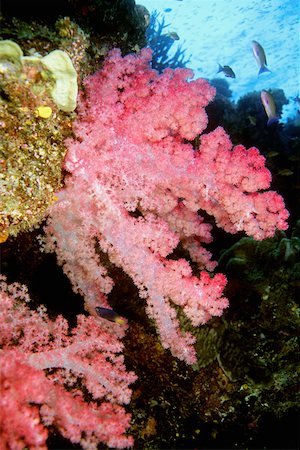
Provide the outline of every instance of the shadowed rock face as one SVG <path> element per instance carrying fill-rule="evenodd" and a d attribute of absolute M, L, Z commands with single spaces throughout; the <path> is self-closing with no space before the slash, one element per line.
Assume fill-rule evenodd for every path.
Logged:
<path fill-rule="evenodd" d="M 136 32 L 145 31 L 144 18 L 140 11 L 140 8 L 137 8 L 134 0 L 54 0 L 50 3 L 37 2 L 33 0 L 22 2 L 4 0 L 1 4 L 1 11 L 4 17 L 17 17 L 26 20 L 44 20 L 48 23 L 55 21 L 60 16 L 69 16 L 82 24 L 87 24 L 100 31 L 113 33 L 125 31 L 129 32 L 138 31 Z"/>

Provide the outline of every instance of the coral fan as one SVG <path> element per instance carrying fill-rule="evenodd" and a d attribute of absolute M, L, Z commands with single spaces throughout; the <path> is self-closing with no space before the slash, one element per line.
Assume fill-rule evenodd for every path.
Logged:
<path fill-rule="evenodd" d="M 97 444 L 101 442 L 115 448 L 123 448 L 132 445 L 132 438 L 123 435 L 129 425 L 130 418 L 121 405 L 130 401 L 131 392 L 128 385 L 137 379 L 132 372 L 127 372 L 123 363 L 122 345 L 119 339 L 124 333 L 124 327 L 109 324 L 101 326 L 94 317 L 77 316 L 77 327 L 69 330 L 66 320 L 59 315 L 54 322 L 49 319 L 44 308 L 40 306 L 37 311 L 30 310 L 27 304 L 30 300 L 25 287 L 16 283 L 8 286 L 2 277 L 0 283 L 0 388 L 1 392 L 0 407 L 0 448 L 22 449 L 26 447 L 45 450 L 49 426 L 55 426 L 62 435 L 73 443 L 80 443 L 84 449 L 97 449 Z"/>
<path fill-rule="evenodd" d="M 227 279 L 221 274 L 210 276 L 205 270 L 195 277 L 187 260 L 174 258 L 173 252 L 180 242 L 201 269 L 214 270 L 216 263 L 211 260 L 211 254 L 201 245 L 211 242 L 211 226 L 205 223 L 201 215 L 202 209 L 215 218 L 216 225 L 231 233 L 243 230 L 257 240 L 273 235 L 276 229 L 286 229 L 287 212 L 281 197 L 273 191 L 262 192 L 270 187 L 271 175 L 264 165 L 265 160 L 256 148 L 246 149 L 240 145 L 233 147 L 222 127 L 201 137 L 200 149 L 194 149 L 189 141 L 202 133 L 208 123 L 204 108 L 213 97 L 215 90 L 203 79 L 188 81 L 193 72 L 186 69 L 166 70 L 160 75 L 150 68 L 151 50 L 145 49 L 138 55 L 129 55 L 122 58 L 119 49 L 111 51 L 101 71 L 85 80 L 85 91 L 79 100 L 79 115 L 74 128 L 77 139 L 68 141 L 65 168 L 72 174 L 66 180 L 66 187 L 58 193 L 58 201 L 51 207 L 45 249 L 56 253 L 75 290 L 84 295 L 86 309 L 94 315 L 96 306 L 107 306 L 106 296 L 114 285 L 100 257 L 106 252 L 110 261 L 124 270 L 139 288 L 140 296 L 146 299 L 148 316 L 155 321 L 164 347 L 170 349 L 173 355 L 190 363 L 195 363 L 194 336 L 181 330 L 176 311 L 181 308 L 194 327 L 204 323 L 214 316 L 220 316 L 229 303 L 221 294 Z"/>

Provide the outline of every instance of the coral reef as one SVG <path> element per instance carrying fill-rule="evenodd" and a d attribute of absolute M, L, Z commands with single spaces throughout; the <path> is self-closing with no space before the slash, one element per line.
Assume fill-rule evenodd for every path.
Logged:
<path fill-rule="evenodd" d="M 299 348 L 299 306 L 296 301 L 299 296 L 300 263 L 299 224 L 289 238 L 283 231 L 272 238 L 259 242 L 249 238 L 243 238 L 222 254 L 220 268 L 228 278 L 228 285 L 225 291 L 231 300 L 231 307 L 219 318 L 215 318 L 196 331 L 197 340 L 196 344 L 198 363 L 191 368 L 169 357 L 156 341 L 154 332 L 141 321 L 132 323 L 126 338 L 125 351 L 128 363 L 136 371 L 138 378 L 131 403 L 134 413 L 132 428 L 137 448 L 164 448 L 169 446 L 195 448 L 243 448 L 247 446 L 273 448 L 293 448 L 299 393 L 297 387 L 299 380 L 299 369 L 296 356 Z M 278 429 L 274 430 L 274 424 L 278 424 Z"/>
<path fill-rule="evenodd" d="M 0 317 L 1 445 L 19 448 L 69 448 L 76 444 L 89 449 L 98 446 L 144 448 L 295 448 L 299 396 L 298 339 L 300 283 L 299 240 L 299 121 L 289 119 L 286 125 L 266 126 L 266 116 L 257 92 L 249 93 L 235 105 L 227 81 L 219 78 L 210 82 L 217 90 L 216 98 L 206 82 L 187 81 L 196 91 L 180 89 L 192 72 L 167 71 L 163 78 L 150 71 L 149 55 L 123 58 L 116 52 L 105 61 L 103 70 L 94 76 L 111 48 L 120 47 L 122 55 L 140 50 L 149 41 L 153 50 L 152 68 L 180 67 L 189 61 L 181 45 L 173 59 L 166 56 L 175 39 L 166 30 L 166 23 L 132 0 L 58 0 L 47 4 L 28 1 L 2 0 L 0 22 L 2 39 L 16 42 L 15 57 L 0 58 L 0 126 L 4 136 L 0 159 L 1 205 L 2 219 L 1 270 L 12 284 L 1 282 Z M 62 111 L 52 97 L 57 78 L 40 60 L 57 50 L 70 56 L 81 89 L 78 113 Z M 204 269 L 209 271 L 203 279 L 205 302 L 212 302 L 211 288 L 217 288 L 219 314 L 229 298 L 230 308 L 196 328 L 184 312 L 185 304 L 174 305 L 177 292 L 185 292 L 188 282 L 199 280 Z M 286 228 L 281 201 L 273 217 L 281 210 L 281 221 L 268 222 L 264 202 L 258 214 L 239 202 L 259 197 L 271 182 L 269 170 L 272 174 L 272 189 L 281 193 L 290 214 L 289 223 L 296 226 L 292 233 L 277 230 L 274 236 L 259 242 L 241 234 L 244 227 L 261 239 L 274 233 L 275 227 Z M 194 357 L 186 364 L 164 349 L 178 338 L 168 334 L 174 319 L 182 336 L 190 338 Z M 52 218 L 48 223 L 48 249 L 65 245 L 58 256 L 73 285 L 57 266 L 54 254 L 40 252 L 40 223 L 52 203 Z M 130 326 L 114 324 L 96 315 L 94 306 L 111 306 Z M 281 89 L 272 91 L 279 112 L 287 101 Z M 154 295 L 161 302 L 145 308 L 145 296 Z M 146 285 L 145 276 L 158 260 L 158 269 Z M 195 161 L 204 165 L 200 174 L 192 171 Z M 234 144 L 260 148 L 262 156 L 252 149 L 232 145 L 226 133 Z M 28 285 L 31 301 L 26 292 L 15 280 Z M 154 290 L 164 280 L 167 291 Z M 217 264 L 209 258 L 219 260 L 218 274 L 211 275 Z M 167 343 L 159 332 L 165 326 Z M 124 170 L 124 184 L 120 183 L 120 170 Z M 68 150 L 65 169 L 60 166 Z M 216 225 L 239 234 L 230 235 Z M 195 190 L 196 203 L 187 187 Z M 82 293 L 89 313 L 83 310 Z M 242 171 L 244 179 L 233 178 Z M 97 288 L 99 270 L 102 286 Z M 137 263 L 130 267 L 130 257 Z M 182 176 L 177 173 L 183 163 Z"/>
<path fill-rule="evenodd" d="M 2 139 L 0 151 L 1 167 L 0 177 L 1 183 L 1 195 L 0 238 L 3 243 L 9 235 L 15 236 L 21 231 L 28 230 L 39 225 L 45 214 L 48 207 L 56 199 L 54 194 L 62 185 L 62 162 L 65 155 L 64 139 L 71 134 L 71 116 L 64 114 L 63 110 L 67 111 L 74 110 L 76 105 L 77 89 L 76 73 L 68 56 L 63 52 L 55 51 L 64 62 L 63 67 L 55 62 L 56 67 L 50 68 L 49 63 L 39 56 L 28 56 L 24 57 L 21 48 L 14 42 L 4 39 L 0 44 L 0 84 L 1 88 L 0 109 Z M 54 56 L 53 52 L 44 57 L 47 59 Z M 64 71 L 66 63 L 69 72 Z"/>
<path fill-rule="evenodd" d="M 75 52 L 82 69 L 93 73 L 101 62 L 102 57 L 106 54 L 108 50 L 116 46 L 126 53 L 138 50 L 146 45 L 145 32 L 149 24 L 149 12 L 140 5 L 136 5 L 134 0 L 56 0 L 51 4 L 43 5 L 31 0 L 23 4 L 14 0 L 3 0 L 1 6 L 2 15 L 0 16 L 1 32 L 3 38 L 16 40 L 23 49 L 27 50 L 26 46 L 34 47 L 38 51 L 50 51 L 58 48 L 68 52 L 77 70 L 78 70 L 74 56 Z"/>

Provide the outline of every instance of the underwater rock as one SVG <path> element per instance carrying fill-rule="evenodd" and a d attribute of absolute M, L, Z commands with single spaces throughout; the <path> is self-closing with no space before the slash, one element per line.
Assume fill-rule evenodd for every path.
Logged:
<path fill-rule="evenodd" d="M 55 192 L 61 187 L 62 179 L 62 164 L 65 153 L 64 141 L 71 133 L 71 116 L 66 114 L 62 110 L 71 112 L 76 106 L 77 84 L 75 77 L 76 73 L 69 58 L 65 52 L 60 52 L 70 73 L 66 76 L 60 65 L 49 70 L 43 62 L 43 58 L 39 55 L 31 56 L 23 56 L 23 52 L 16 42 L 4 39 L 0 44 L 0 123 L 2 134 L 0 153 L 0 179 L 1 187 L 0 242 L 4 242 L 9 236 L 16 236 L 21 231 L 27 231 L 37 226 L 45 216 L 48 206 L 55 201 Z M 47 56 L 52 58 L 53 51 Z M 55 88 L 55 97 L 52 93 Z"/>

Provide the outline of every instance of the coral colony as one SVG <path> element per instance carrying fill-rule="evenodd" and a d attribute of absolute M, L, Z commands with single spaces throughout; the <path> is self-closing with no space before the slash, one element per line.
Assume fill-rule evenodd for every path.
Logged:
<path fill-rule="evenodd" d="M 95 242 L 116 266 L 122 267 L 139 288 L 141 297 L 146 298 L 148 315 L 155 321 L 163 345 L 177 357 L 191 364 L 196 360 L 192 334 L 181 332 L 174 305 L 182 308 L 194 327 L 206 322 L 213 316 L 220 316 L 229 303 L 221 294 L 226 281 L 221 273 L 212 277 L 203 270 L 200 277 L 193 276 L 189 263 L 184 259 L 167 259 L 180 242 L 200 268 L 211 270 L 215 267 L 210 254 L 201 244 L 211 242 L 211 226 L 205 223 L 198 211 L 203 210 L 214 217 L 217 225 L 232 233 L 242 230 L 256 239 L 262 239 L 273 235 L 276 228 L 285 229 L 288 215 L 281 197 L 273 191 L 260 192 L 270 186 L 271 175 L 264 165 L 265 160 L 254 147 L 248 150 L 240 145 L 233 148 L 229 138 L 221 127 L 201 137 L 200 149 L 196 150 L 185 140 L 193 140 L 207 126 L 207 118 L 204 108 L 214 96 L 215 90 L 203 79 L 187 82 L 193 73 L 186 69 L 166 70 L 161 76 L 148 67 L 152 52 L 145 48 L 140 56 L 130 55 L 122 58 L 118 50 L 111 51 L 102 70 L 85 81 L 85 94 L 80 98 L 79 115 L 74 127 L 77 139 L 69 142 L 65 163 L 66 170 L 71 173 L 51 210 L 47 230 L 47 250 L 54 250 L 76 290 L 84 296 L 86 310 L 93 314 L 96 306 L 108 306 L 106 297 L 113 285 L 95 250 Z"/>
<path fill-rule="evenodd" d="M 47 426 L 55 425 L 62 435 L 88 449 L 96 448 L 98 442 L 121 448 L 132 445 L 132 439 L 123 434 L 129 426 L 129 417 L 120 405 L 130 401 L 129 384 L 135 380 L 134 374 L 126 372 L 122 357 L 122 345 L 119 340 L 126 330 L 126 322 L 119 324 L 98 317 L 96 308 L 110 308 L 108 295 L 114 283 L 101 260 L 103 255 L 131 277 L 145 301 L 147 314 L 154 321 L 163 346 L 189 365 L 197 362 L 193 335 L 181 328 L 178 314 L 185 315 L 194 327 L 204 324 L 213 316 L 220 316 L 229 303 L 222 293 L 227 280 L 223 274 L 211 274 L 216 265 L 205 245 L 211 242 L 211 225 L 204 221 L 201 211 L 213 217 L 217 226 L 232 234 L 243 230 L 257 241 L 272 236 L 276 229 L 286 230 L 288 216 L 282 197 L 270 190 L 271 175 L 265 166 L 265 160 L 256 148 L 245 149 L 241 144 L 234 147 L 222 127 L 201 136 L 199 148 L 195 149 L 191 143 L 206 127 L 208 119 L 204 109 L 216 92 L 204 79 L 191 80 L 192 72 L 186 69 L 166 70 L 160 75 L 150 68 L 151 50 L 145 49 L 138 55 L 121 56 L 120 50 L 111 51 L 100 71 L 85 80 L 84 92 L 80 94 L 77 119 L 74 125 L 75 138 L 68 140 L 64 168 L 69 172 L 63 189 L 57 193 L 57 201 L 50 207 L 44 249 L 55 252 L 75 291 L 83 294 L 88 317 L 78 316 L 78 326 L 70 331 L 63 317 L 51 322 L 44 310 L 32 311 L 20 299 L 24 294 L 19 286 L 2 284 L 1 318 L 0 322 L 2 350 L 0 354 L 2 392 L 1 409 L 5 438 L 15 448 L 46 448 Z M 174 257 L 174 250 L 180 245 L 200 269 L 200 276 L 195 276 L 187 259 Z M 83 391 L 89 393 L 93 400 L 88 404 Z M 100 407 L 95 401 L 104 400 Z"/>
<path fill-rule="evenodd" d="M 136 377 L 132 372 L 127 372 L 123 363 L 122 344 L 119 339 L 124 335 L 124 329 L 116 327 L 113 333 L 109 332 L 104 325 L 100 327 L 93 317 L 77 316 L 77 327 L 69 331 L 67 321 L 59 315 L 54 322 L 48 318 L 44 307 L 40 307 L 37 311 L 33 311 L 26 305 L 30 300 L 25 288 L 17 283 L 8 286 L 2 278 L 0 284 L 0 344 L 2 349 L 0 353 L 0 414 L 1 432 L 0 449 L 23 449 L 27 447 L 37 449 L 47 449 L 46 442 L 48 435 L 47 426 L 55 426 L 64 437 L 75 443 L 80 443 L 84 449 L 96 449 L 99 442 L 106 443 L 109 447 L 122 448 L 132 445 L 132 438 L 123 435 L 130 422 L 130 417 L 121 405 L 130 401 L 131 392 L 127 385 L 135 381 Z M 90 393 L 92 401 L 87 402 L 83 391 Z M 104 400 L 99 407 L 94 400 Z M 82 389 L 77 388 L 79 378 Z"/>

